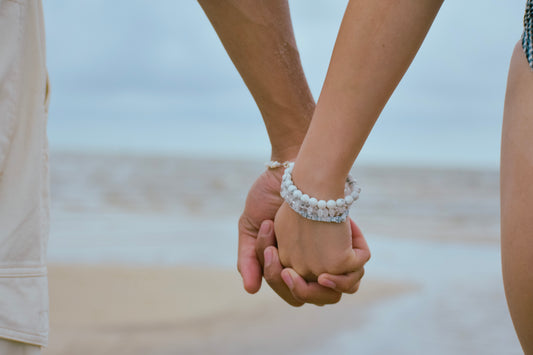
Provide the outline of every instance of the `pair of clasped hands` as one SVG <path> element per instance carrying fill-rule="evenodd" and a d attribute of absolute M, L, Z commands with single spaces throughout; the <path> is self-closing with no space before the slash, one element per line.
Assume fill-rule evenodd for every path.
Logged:
<path fill-rule="evenodd" d="M 284 168 L 267 169 L 255 182 L 248 193 L 243 214 L 239 221 L 238 269 L 241 274 L 246 292 L 254 294 L 260 289 L 263 276 L 273 290 L 284 300 L 291 305 L 296 307 L 309 303 L 321 306 L 336 303 L 341 299 L 342 293 L 356 293 L 364 273 L 364 266 L 370 257 L 370 252 L 363 235 L 353 220 L 349 218 L 343 223 L 330 223 L 313 221 L 302 217 L 290 208 L 280 195 L 281 180 Z"/>

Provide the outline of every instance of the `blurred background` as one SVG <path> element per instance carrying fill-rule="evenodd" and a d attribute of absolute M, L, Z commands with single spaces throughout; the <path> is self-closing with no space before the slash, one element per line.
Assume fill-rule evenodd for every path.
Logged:
<path fill-rule="evenodd" d="M 499 249 L 498 166 L 501 125 L 507 72 L 513 46 L 520 39 L 525 1 L 448 0 L 444 4 L 417 57 L 377 123 L 353 169 L 363 187 L 362 198 L 352 214 L 365 234 L 373 254 L 360 292 L 331 307 L 290 309 L 265 286 L 258 295 L 246 295 L 236 271 L 237 223 L 249 187 L 262 170 L 271 148 L 258 110 L 197 2 L 80 0 L 76 1 L 44 1 L 48 60 L 52 91 L 48 130 L 52 165 L 52 227 L 49 245 L 52 339 L 46 354 L 104 354 L 259 354 L 277 352 L 311 354 L 419 354 L 521 354 L 506 306 L 501 279 Z M 290 5 L 299 50 L 312 93 L 318 98 L 346 2 L 291 0 Z"/>

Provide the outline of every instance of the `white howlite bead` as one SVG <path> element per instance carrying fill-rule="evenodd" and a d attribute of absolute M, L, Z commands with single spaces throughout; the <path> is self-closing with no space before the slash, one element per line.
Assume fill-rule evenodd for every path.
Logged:
<path fill-rule="evenodd" d="M 328 209 L 332 209 L 336 207 L 336 201 L 334 200 L 330 200 L 326 202 L 328 203 L 326 204 Z"/>
<path fill-rule="evenodd" d="M 345 197 L 334 200 L 319 200 L 308 195 L 299 190 L 292 180 L 291 174 L 293 170 L 294 163 L 284 163 L 283 166 L 286 168 L 282 178 L 280 193 L 283 198 L 289 205 L 292 209 L 305 218 L 318 221 L 340 223 L 346 220 L 351 205 L 359 196 L 360 189 L 351 175 L 347 177 L 344 188 L 344 193 Z M 278 163 L 276 167 L 282 165 Z"/>

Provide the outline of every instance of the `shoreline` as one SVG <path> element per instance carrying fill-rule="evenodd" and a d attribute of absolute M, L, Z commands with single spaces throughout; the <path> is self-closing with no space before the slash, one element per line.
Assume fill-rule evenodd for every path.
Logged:
<path fill-rule="evenodd" d="M 207 160 L 179 157 L 120 155 L 104 155 L 64 153 L 51 156 L 52 190 L 52 222 L 56 221 L 60 224 L 67 219 L 85 218 L 97 221 L 106 213 L 116 213 L 126 215 L 142 214 L 159 218 L 167 217 L 172 222 L 172 215 L 183 218 L 208 216 L 215 221 L 230 220 L 236 224 L 242 210 L 248 189 L 264 169 L 263 163 L 246 160 Z M 405 238 L 439 239 L 445 241 L 494 244 L 499 242 L 499 176 L 496 170 L 476 170 L 356 166 L 352 171 L 363 189 L 360 199 L 351 211 L 351 215 L 360 226 L 365 234 Z M 60 233 L 67 228 L 59 225 Z"/>

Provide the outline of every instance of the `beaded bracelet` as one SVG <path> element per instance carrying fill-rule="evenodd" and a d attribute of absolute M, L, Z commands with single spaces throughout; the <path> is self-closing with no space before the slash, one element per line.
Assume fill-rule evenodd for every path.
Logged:
<path fill-rule="evenodd" d="M 361 190 L 356 181 L 351 175 L 347 176 L 345 188 L 345 197 L 340 199 L 327 201 L 323 200 L 319 200 L 304 193 L 294 185 L 291 174 L 295 163 L 288 163 L 282 179 L 281 188 L 281 195 L 291 208 L 303 217 L 309 219 L 316 221 L 340 223 L 345 221 L 349 213 L 349 209 L 353 203 L 358 199 Z"/>

